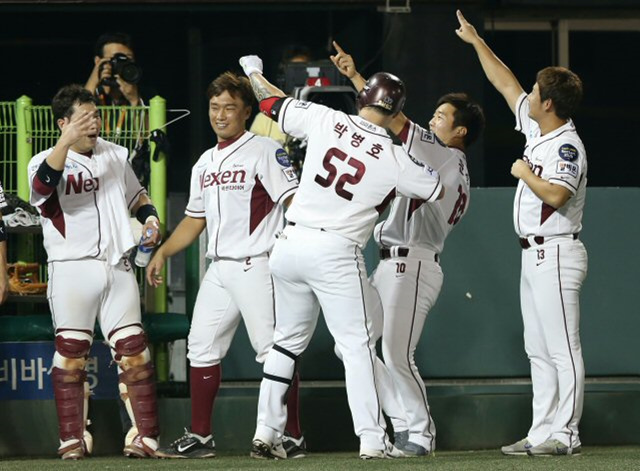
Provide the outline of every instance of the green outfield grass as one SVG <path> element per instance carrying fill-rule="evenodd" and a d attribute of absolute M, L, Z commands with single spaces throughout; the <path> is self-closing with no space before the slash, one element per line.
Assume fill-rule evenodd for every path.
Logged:
<path fill-rule="evenodd" d="M 269 469 L 322 471 L 355 470 L 414 470 L 418 469 L 463 471 L 472 470 L 492 471 L 511 470 L 592 470 L 596 471 L 607 470 L 640 470 L 640 445 L 626 447 L 586 447 L 581 455 L 566 457 L 503 457 L 497 450 L 458 452 L 437 452 L 435 457 L 392 460 L 363 461 L 358 459 L 355 453 L 322 453 L 312 454 L 306 458 L 286 461 L 262 461 L 235 454 L 224 454 L 212 460 L 136 460 L 117 457 L 96 457 L 77 462 L 63 462 L 57 459 L 12 459 L 0 461 L 0 469 L 4 471 L 23 470 L 51 470 L 55 469 L 76 470 L 208 470 L 212 469 L 231 470 L 254 470 Z"/>

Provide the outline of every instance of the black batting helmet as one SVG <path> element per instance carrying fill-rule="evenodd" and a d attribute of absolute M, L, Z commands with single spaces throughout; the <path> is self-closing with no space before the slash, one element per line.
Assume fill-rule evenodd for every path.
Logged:
<path fill-rule="evenodd" d="M 358 111 L 367 106 L 372 106 L 378 108 L 385 114 L 394 115 L 402 110 L 406 99 L 406 89 L 404 83 L 396 76 L 392 74 L 384 72 L 378 72 L 370 77 L 364 87 L 359 93 L 357 99 L 357 105 Z"/>

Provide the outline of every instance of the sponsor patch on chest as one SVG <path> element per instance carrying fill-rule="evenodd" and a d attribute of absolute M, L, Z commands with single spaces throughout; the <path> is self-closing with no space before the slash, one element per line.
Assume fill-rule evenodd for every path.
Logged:
<path fill-rule="evenodd" d="M 311 103 L 309 102 L 301 101 L 297 101 L 295 105 L 295 109 L 296 108 L 308 109 Z"/>
<path fill-rule="evenodd" d="M 557 164 L 556 173 L 559 174 L 569 175 L 575 178 L 577 178 L 579 174 L 579 165 L 573 162 L 559 161 Z"/>

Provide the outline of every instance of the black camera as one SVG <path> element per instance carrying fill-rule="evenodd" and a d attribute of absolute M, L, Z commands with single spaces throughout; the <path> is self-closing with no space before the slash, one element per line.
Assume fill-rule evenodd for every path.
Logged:
<path fill-rule="evenodd" d="M 129 83 L 135 84 L 139 82 L 142 76 L 142 70 L 133 60 L 123 53 L 116 53 L 109 61 L 104 63 L 102 66 L 103 67 L 107 64 L 111 64 L 111 77 L 104 77 L 101 82 L 104 86 L 114 87 L 118 86 L 115 76 L 117 75 L 123 80 Z"/>

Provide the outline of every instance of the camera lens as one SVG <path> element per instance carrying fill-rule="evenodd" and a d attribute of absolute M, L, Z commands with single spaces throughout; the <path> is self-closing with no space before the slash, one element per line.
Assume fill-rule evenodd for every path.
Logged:
<path fill-rule="evenodd" d="M 128 62 L 122 63 L 119 72 L 119 76 L 125 81 L 133 84 L 138 83 L 142 75 L 142 71 L 135 63 L 131 61 L 126 61 Z"/>

